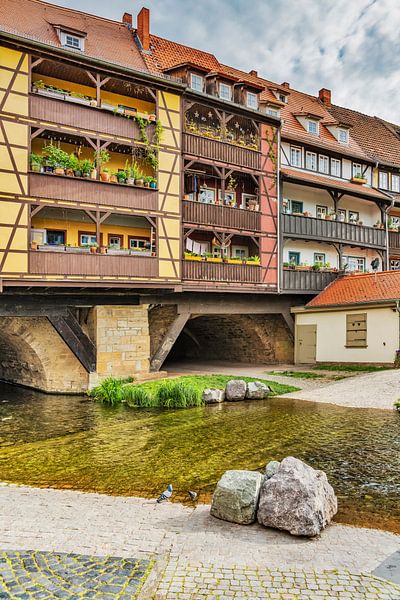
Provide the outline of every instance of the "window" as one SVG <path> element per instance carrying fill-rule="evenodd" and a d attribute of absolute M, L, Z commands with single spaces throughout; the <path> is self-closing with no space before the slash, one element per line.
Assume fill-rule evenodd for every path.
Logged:
<path fill-rule="evenodd" d="M 213 204 L 215 204 L 215 190 L 211 188 L 200 188 L 198 195 L 198 201 L 202 203 Z"/>
<path fill-rule="evenodd" d="M 331 175 L 337 177 L 341 177 L 341 159 L 331 158 Z"/>
<path fill-rule="evenodd" d="M 382 189 L 388 189 L 388 174 L 389 173 L 380 171 L 379 174 L 379 185 L 378 187 Z"/>
<path fill-rule="evenodd" d="M 108 244 L 110 248 L 115 249 L 121 249 L 123 246 L 123 236 L 121 235 L 115 235 L 109 234 L 108 239 Z"/>
<path fill-rule="evenodd" d="M 241 198 L 241 208 L 246 209 L 258 210 L 257 207 L 258 203 L 257 196 L 253 194 L 242 193 Z"/>
<path fill-rule="evenodd" d="M 47 238 L 47 244 L 50 245 L 64 245 L 65 243 L 66 235 L 65 231 L 59 230 L 47 230 L 46 236 Z"/>
<path fill-rule="evenodd" d="M 83 51 L 84 47 L 84 38 L 76 35 L 61 31 L 60 34 L 60 39 L 61 45 L 67 48 Z"/>
<path fill-rule="evenodd" d="M 201 92 L 203 92 L 203 77 L 199 75 L 192 73 L 191 76 L 191 81 L 190 86 L 193 90 Z"/>
<path fill-rule="evenodd" d="M 391 181 L 391 190 L 395 192 L 399 192 L 400 190 L 400 176 L 398 175 L 392 174 Z"/>
<path fill-rule="evenodd" d="M 236 192 L 232 191 L 225 191 L 225 195 L 223 203 L 225 206 L 236 207 Z M 222 200 L 222 190 L 218 190 L 218 196 L 219 200 Z"/>
<path fill-rule="evenodd" d="M 316 121 L 310 120 L 308 121 L 307 122 L 307 127 L 308 133 L 312 134 L 313 135 L 318 135 L 318 122 Z"/>
<path fill-rule="evenodd" d="M 290 161 L 292 166 L 299 167 L 301 168 L 302 164 L 302 155 L 301 148 L 295 147 L 292 146 L 290 150 Z"/>
<path fill-rule="evenodd" d="M 347 265 L 347 269 L 350 271 L 357 271 L 364 272 L 365 270 L 365 259 L 364 257 L 360 257 L 348 256 L 347 257 L 343 256 L 343 266 Z"/>
<path fill-rule="evenodd" d="M 96 234 L 81 233 L 79 236 L 79 245 L 84 246 L 92 244 L 96 244 L 97 242 Z"/>
<path fill-rule="evenodd" d="M 361 313 L 359 314 L 346 315 L 346 347 L 367 347 L 367 313 Z"/>
<path fill-rule="evenodd" d="M 341 222 L 346 222 L 347 218 L 347 213 L 346 209 L 338 209 L 337 212 L 338 216 L 338 220 Z"/>
<path fill-rule="evenodd" d="M 149 240 L 148 240 L 141 238 L 137 238 L 129 236 L 129 249 L 142 249 L 149 248 L 150 243 Z"/>
<path fill-rule="evenodd" d="M 390 259 L 390 270 L 400 270 L 400 260 L 396 259 L 392 259 L 391 261 Z"/>
<path fill-rule="evenodd" d="M 317 263 L 325 264 L 326 262 L 326 257 L 325 253 L 314 253 L 314 264 Z"/>
<path fill-rule="evenodd" d="M 339 129 L 338 132 L 338 141 L 343 144 L 347 144 L 348 142 L 348 130 L 344 129 Z"/>
<path fill-rule="evenodd" d="M 292 214 L 298 214 L 303 213 L 303 202 L 292 200 L 291 201 L 291 210 Z"/>
<path fill-rule="evenodd" d="M 348 215 L 349 213 L 349 223 L 357 223 L 359 220 L 359 212 L 349 210 Z"/>
<path fill-rule="evenodd" d="M 248 248 L 245 246 L 232 246 L 232 257 L 235 258 L 247 258 L 248 256 Z"/>
<path fill-rule="evenodd" d="M 323 155 L 319 155 L 319 172 L 326 174 L 329 174 L 329 159 L 328 157 Z"/>
<path fill-rule="evenodd" d="M 362 166 L 361 164 L 357 163 L 353 163 L 352 168 L 352 176 L 355 177 L 363 177 Z"/>
<path fill-rule="evenodd" d="M 317 169 L 317 154 L 312 152 L 307 151 L 306 154 L 306 169 L 316 171 Z"/>
<path fill-rule="evenodd" d="M 300 252 L 297 252 L 289 251 L 288 254 L 289 263 L 292 265 L 296 265 L 297 267 L 300 263 Z"/>
<path fill-rule="evenodd" d="M 247 107 L 254 109 L 257 109 L 258 107 L 258 101 L 257 94 L 256 94 L 252 92 L 247 92 Z"/>
<path fill-rule="evenodd" d="M 221 99 L 224 99 L 230 101 L 232 97 L 232 89 L 230 85 L 224 83 L 220 83 L 219 86 L 219 95 Z"/>
<path fill-rule="evenodd" d="M 278 109 L 268 108 L 267 106 L 266 113 L 268 115 L 274 117 L 279 118 L 280 114 L 280 112 Z"/>
<path fill-rule="evenodd" d="M 288 101 L 287 95 L 282 93 L 278 94 L 278 97 L 280 101 L 286 104 Z"/>
<path fill-rule="evenodd" d="M 322 219 L 323 219 L 328 212 L 328 210 L 327 206 L 316 206 L 316 217 Z"/>
<path fill-rule="evenodd" d="M 35 242 L 39 245 L 45 244 L 46 242 L 46 230 L 44 229 L 31 229 L 31 242 Z"/>

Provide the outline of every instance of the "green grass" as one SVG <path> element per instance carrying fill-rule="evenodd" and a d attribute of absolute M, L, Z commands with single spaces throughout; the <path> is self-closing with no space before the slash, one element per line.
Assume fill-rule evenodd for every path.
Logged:
<path fill-rule="evenodd" d="M 370 365 L 356 364 L 319 364 L 313 367 L 313 369 L 318 370 L 330 371 L 349 372 L 375 372 L 392 369 L 392 367 Z"/>
<path fill-rule="evenodd" d="M 113 405 L 124 403 L 131 407 L 151 408 L 155 407 L 164 408 L 185 408 L 203 405 L 202 394 L 206 388 L 224 389 L 228 381 L 235 378 L 242 379 L 247 382 L 258 381 L 254 377 L 236 377 L 228 375 L 207 375 L 193 376 L 189 375 L 170 379 L 163 379 L 145 382 L 140 384 L 126 384 L 126 380 L 121 380 L 109 378 L 91 391 L 89 395 L 99 401 Z M 296 387 L 277 383 L 272 381 L 261 380 L 272 389 L 271 395 L 279 395 L 299 390 Z"/>
<path fill-rule="evenodd" d="M 313 379 L 324 378 L 325 375 L 307 371 L 270 371 L 266 374 L 277 376 L 293 377 L 294 378 Z"/>

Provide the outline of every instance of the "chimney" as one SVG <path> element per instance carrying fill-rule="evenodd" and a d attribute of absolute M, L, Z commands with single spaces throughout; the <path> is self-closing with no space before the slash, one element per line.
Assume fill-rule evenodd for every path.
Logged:
<path fill-rule="evenodd" d="M 122 23 L 128 25 L 128 26 L 132 26 L 132 14 L 125 12 L 123 15 L 122 19 Z"/>
<path fill-rule="evenodd" d="M 319 90 L 319 94 L 318 96 L 320 101 L 326 106 L 330 107 L 331 105 L 331 90 L 324 88 L 323 88 Z"/>
<path fill-rule="evenodd" d="M 255 77 L 258 77 L 258 72 L 255 70 L 251 70 L 250 69 L 249 74 Z"/>
<path fill-rule="evenodd" d="M 150 12 L 148 8 L 143 7 L 139 13 L 137 17 L 137 35 L 144 51 L 149 51 L 150 47 Z"/>
<path fill-rule="evenodd" d="M 280 85 L 283 87 L 287 89 L 290 89 L 290 84 L 288 82 L 284 82 Z"/>

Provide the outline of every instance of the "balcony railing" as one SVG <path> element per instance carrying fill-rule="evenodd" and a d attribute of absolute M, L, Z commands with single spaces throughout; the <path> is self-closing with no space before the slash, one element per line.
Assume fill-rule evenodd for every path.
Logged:
<path fill-rule="evenodd" d="M 259 283 L 261 280 L 261 270 L 259 265 L 216 263 L 201 261 L 183 260 L 183 280 L 189 280 L 211 282 L 224 282 L 247 283 Z"/>
<path fill-rule="evenodd" d="M 351 245 L 356 244 L 365 247 L 379 247 L 383 248 L 385 245 L 385 231 L 383 230 L 365 226 L 321 219 L 287 214 L 282 214 L 282 230 L 285 236 L 294 236 L 292 238 L 324 240 L 336 242 L 344 242 Z"/>
<path fill-rule="evenodd" d="M 282 284 L 281 286 L 284 291 L 288 291 L 296 293 L 316 293 L 322 291 L 326 286 L 337 278 L 339 274 L 338 272 L 326 271 L 301 270 L 283 269 L 282 274 Z"/>
<path fill-rule="evenodd" d="M 101 133 L 141 140 L 140 130 L 134 119 L 128 119 L 101 108 L 82 105 L 60 99 L 51 98 L 36 94 L 30 94 L 30 116 L 45 121 Z M 155 129 L 149 124 L 147 133 L 151 142 L 151 131 Z"/>
<path fill-rule="evenodd" d="M 389 245 L 390 249 L 399 250 L 400 250 L 400 232 L 396 231 L 389 231 Z"/>
<path fill-rule="evenodd" d="M 220 226 L 228 228 L 233 228 L 246 231 L 261 231 L 261 215 L 259 211 L 252 211 L 245 209 L 233 208 L 220 205 L 216 205 L 184 200 L 183 203 L 183 222 L 193 224 L 201 224 L 215 226 Z"/>
<path fill-rule="evenodd" d="M 96 276 L 100 278 L 109 276 L 116 277 L 142 277 L 149 278 L 158 276 L 158 261 L 156 257 L 146 257 L 111 255 L 73 253 L 44 251 L 30 251 L 29 256 L 29 274 L 57 275 Z"/>
<path fill-rule="evenodd" d="M 183 136 L 183 152 L 191 156 L 206 158 L 215 160 L 232 165 L 236 165 L 256 170 L 260 170 L 261 166 L 261 155 L 258 151 L 245 148 L 226 142 L 206 138 L 199 135 L 185 133 Z"/>
<path fill-rule="evenodd" d="M 153 189 L 105 182 L 89 179 L 71 177 L 60 175 L 37 173 L 30 172 L 29 177 L 29 192 L 31 196 L 52 199 L 77 201 L 121 207 L 154 210 L 158 209 L 158 191 Z"/>

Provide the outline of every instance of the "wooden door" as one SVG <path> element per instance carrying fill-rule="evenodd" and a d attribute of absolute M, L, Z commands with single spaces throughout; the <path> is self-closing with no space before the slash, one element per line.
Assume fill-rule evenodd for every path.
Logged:
<path fill-rule="evenodd" d="M 316 362 L 316 349 L 317 325 L 296 325 L 296 353 L 295 360 L 296 364 L 308 364 Z"/>

